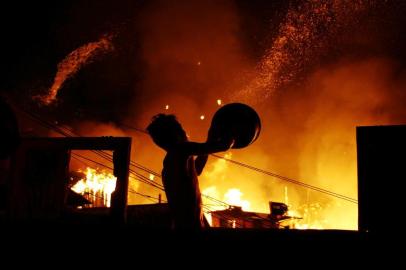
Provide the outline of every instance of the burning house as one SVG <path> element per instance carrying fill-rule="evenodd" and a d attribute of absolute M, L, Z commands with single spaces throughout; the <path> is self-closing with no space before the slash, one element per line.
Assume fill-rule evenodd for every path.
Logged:
<path fill-rule="evenodd" d="M 103 208 L 102 212 L 106 214 L 105 219 L 111 222 L 124 223 L 126 216 L 129 163 L 129 155 L 131 144 L 131 138 L 76 138 L 27 138 L 22 140 L 21 144 L 13 156 L 10 174 L 7 185 L 7 215 L 10 220 L 20 222 L 37 220 L 42 221 L 46 220 L 55 221 L 68 221 L 81 212 L 82 208 L 90 205 L 92 209 Z M 114 176 L 110 174 L 95 174 L 95 170 L 88 169 L 86 179 L 77 179 L 69 173 L 69 165 L 71 157 L 71 153 L 74 149 L 113 150 Z M 96 213 L 96 210 L 87 213 Z"/>
<path fill-rule="evenodd" d="M 230 206 L 228 209 L 215 211 L 211 212 L 212 222 L 212 227 L 235 228 L 267 229 L 274 229 L 289 228 L 289 224 L 285 224 L 287 221 L 295 219 L 301 219 L 298 217 L 288 216 L 288 207 L 285 203 L 270 202 L 270 214 L 244 211 L 243 212 L 242 207 L 234 206 Z"/>

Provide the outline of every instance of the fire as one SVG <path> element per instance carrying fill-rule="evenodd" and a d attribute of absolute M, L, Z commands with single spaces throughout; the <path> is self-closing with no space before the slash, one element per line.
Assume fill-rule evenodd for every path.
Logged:
<path fill-rule="evenodd" d="M 87 167 L 85 171 L 86 179 L 82 179 L 70 188 L 75 192 L 85 196 L 91 202 L 94 207 L 101 206 L 111 207 L 111 195 L 115 190 L 117 178 L 113 174 Z"/>
<path fill-rule="evenodd" d="M 165 108 L 165 110 L 169 110 L 169 105 L 166 105 Z"/>
<path fill-rule="evenodd" d="M 205 118 L 205 115 L 201 115 L 200 118 L 202 120 L 206 119 Z"/>
<path fill-rule="evenodd" d="M 43 104 L 48 105 L 55 101 L 59 90 L 63 85 L 66 80 L 73 76 L 85 65 L 91 62 L 91 60 L 102 53 L 110 52 L 113 48 L 110 37 L 102 37 L 99 41 L 95 42 L 91 42 L 84 45 L 75 50 L 65 57 L 57 66 L 58 70 L 55 76 L 54 81 L 50 89 L 48 94 L 38 98 Z"/>
<path fill-rule="evenodd" d="M 229 204 L 235 206 L 241 206 L 244 211 L 249 211 L 250 209 L 250 202 L 246 200 L 242 200 L 241 198 L 243 194 L 239 189 L 235 188 L 230 188 L 224 195 L 224 201 Z"/>
<path fill-rule="evenodd" d="M 217 99 L 217 103 L 220 107 L 222 104 L 222 100 L 221 99 Z"/>
<path fill-rule="evenodd" d="M 289 210 L 286 214 L 289 218 L 280 222 L 280 227 L 288 227 L 292 229 L 316 229 L 337 228 L 327 220 L 336 210 L 333 205 L 325 203 L 314 202 L 309 199 L 309 191 L 307 201 L 304 202 L 298 199 L 293 188 L 289 189 L 286 185 L 281 186 L 279 193 L 275 191 L 273 197 L 263 197 L 256 195 L 260 192 L 252 182 L 238 188 L 232 186 L 237 182 L 241 184 L 248 181 L 239 181 L 244 177 L 241 173 L 240 168 L 236 168 L 226 161 L 222 159 L 218 159 L 211 163 L 201 178 L 202 186 L 203 202 L 205 206 L 206 217 L 209 223 L 212 224 L 210 212 L 227 209 L 230 205 L 242 207 L 242 211 L 270 214 L 269 201 L 286 203 Z M 215 184 L 209 185 L 205 182 L 213 179 Z M 228 205 L 222 204 L 210 198 L 222 201 L 228 204 Z M 227 153 L 225 157 L 231 159 L 231 153 Z M 228 178 L 229 174 L 233 176 L 233 181 Z"/>

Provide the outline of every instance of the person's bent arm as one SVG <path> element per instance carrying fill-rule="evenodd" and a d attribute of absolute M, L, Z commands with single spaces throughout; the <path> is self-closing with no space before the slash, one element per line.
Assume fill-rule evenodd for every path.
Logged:
<path fill-rule="evenodd" d="M 212 153 L 223 152 L 229 150 L 234 144 L 234 140 L 230 138 L 231 139 L 223 139 L 216 141 L 209 141 L 204 143 L 188 142 L 184 143 L 181 147 L 183 151 L 189 155 L 198 155 L 196 156 L 207 155 Z"/>
<path fill-rule="evenodd" d="M 198 155 L 195 161 L 196 174 L 200 176 L 206 164 L 208 159 L 208 155 Z"/>

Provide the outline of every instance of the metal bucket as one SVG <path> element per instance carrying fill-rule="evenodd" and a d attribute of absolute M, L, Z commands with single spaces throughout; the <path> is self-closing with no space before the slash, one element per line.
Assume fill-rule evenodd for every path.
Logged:
<path fill-rule="evenodd" d="M 233 138 L 235 142 L 232 148 L 243 148 L 253 143 L 259 136 L 261 128 L 260 118 L 254 109 L 245 104 L 239 103 L 231 103 L 221 107 L 215 114 L 212 119 L 209 135 L 209 140 L 217 140 L 224 137 L 229 138 L 229 137 Z"/>

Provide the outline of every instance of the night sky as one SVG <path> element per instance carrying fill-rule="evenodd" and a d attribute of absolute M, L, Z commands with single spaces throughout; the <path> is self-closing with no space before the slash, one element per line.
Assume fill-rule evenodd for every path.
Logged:
<path fill-rule="evenodd" d="M 78 73 L 73 79 L 68 80 L 59 94 L 60 100 L 58 109 L 47 109 L 54 113 L 63 112 L 60 117 L 68 122 L 70 118 L 81 117 L 103 121 L 112 121 L 121 119 L 134 103 L 137 104 L 138 93 L 142 87 L 146 64 L 141 54 L 140 43 L 143 20 L 140 20 L 145 10 L 162 1 L 104 0 L 106 1 L 56 1 L 52 3 L 24 1 L 14 1 L 2 7 L 0 19 L 2 38 L 2 76 L 0 90 L 17 103 L 26 106 L 34 106 L 30 97 L 46 92 L 52 83 L 58 62 L 73 50 L 86 43 L 97 40 L 105 33 L 115 33 L 115 51 L 101 59 L 97 59 Z M 332 61 L 344 55 L 361 58 L 373 55 L 394 58 L 401 70 L 406 63 L 405 42 L 405 19 L 403 15 L 406 10 L 405 1 L 393 1 L 379 1 L 378 7 L 367 13 L 364 18 L 360 18 L 361 24 L 352 34 L 361 36 L 358 41 L 344 42 L 332 50 L 319 61 Z M 270 45 L 278 30 L 278 26 L 289 8 L 300 5 L 303 1 L 270 1 L 262 0 L 250 1 L 236 0 L 234 4 L 239 17 L 240 28 L 237 34 L 247 56 L 252 61 L 258 61 Z M 182 1 L 177 1 L 176 5 L 183 6 Z M 211 10 L 203 10 L 208 16 Z"/>
<path fill-rule="evenodd" d="M 116 1 L 108 0 L 106 1 L 57 1 L 52 3 L 23 1 L 15 1 L 2 8 L 1 20 L 2 44 L 2 70 L 1 91 L 24 103 L 29 103 L 27 97 L 44 92 L 51 84 L 56 71 L 57 64 L 69 53 L 83 44 L 97 40 L 103 33 L 118 33 L 115 43 L 116 51 L 102 60 L 88 66 L 63 87 L 67 90 L 60 93 L 64 102 L 60 104 L 60 109 L 66 112 L 67 108 L 72 114 L 85 108 L 105 120 L 113 120 L 119 118 L 120 112 L 115 110 L 113 114 L 104 109 L 105 102 L 114 103 L 113 107 L 127 106 L 126 102 L 132 99 L 136 93 L 137 85 L 143 75 L 144 64 L 139 54 L 138 30 L 140 24 L 137 19 L 144 9 L 154 1 L 138 1 L 126 0 Z M 276 15 L 287 4 L 273 3 L 267 4 L 268 1 L 237 1 L 237 6 L 246 19 L 247 25 L 241 33 L 241 39 L 245 40 L 249 47 L 253 57 L 259 57 L 264 50 L 268 35 L 269 25 L 269 18 Z M 92 90 L 97 88 L 97 94 Z"/>
<path fill-rule="evenodd" d="M 59 119 L 68 123 L 73 119 L 86 119 L 102 121 L 118 121 L 135 109 L 133 105 L 159 94 L 152 91 L 147 97 L 142 97 L 146 72 L 148 64 L 143 56 L 145 11 L 166 1 L 136 1 L 124 0 L 118 1 L 106 0 L 104 1 L 57 1 L 53 3 L 41 3 L 25 1 L 12 1 L 2 8 L 1 22 L 2 42 L 2 77 L 0 85 L 0 91 L 15 103 L 30 109 L 39 110 L 43 114 L 58 115 Z M 318 65 L 332 62 L 344 57 L 358 58 L 379 57 L 387 57 L 395 61 L 400 72 L 406 62 L 405 44 L 406 19 L 403 15 L 406 10 L 405 1 L 378 1 L 377 7 L 361 15 L 357 29 L 352 29 L 330 47 L 326 53 L 306 66 L 310 71 Z M 277 34 L 279 25 L 289 9 L 300 6 L 304 1 L 270 1 L 262 0 L 250 1 L 236 0 L 231 2 L 238 17 L 239 31 L 235 33 L 242 47 L 246 58 L 252 63 L 259 62 Z M 58 63 L 68 54 L 84 44 L 97 40 L 105 33 L 114 33 L 114 52 L 94 61 L 83 68 L 72 78 L 66 81 L 58 96 L 59 100 L 57 108 L 41 108 L 32 100 L 33 96 L 46 93 L 53 81 Z M 202 9 L 204 16 L 210 16 L 210 9 Z M 178 1 L 174 6 L 181 6 L 187 2 Z"/>

